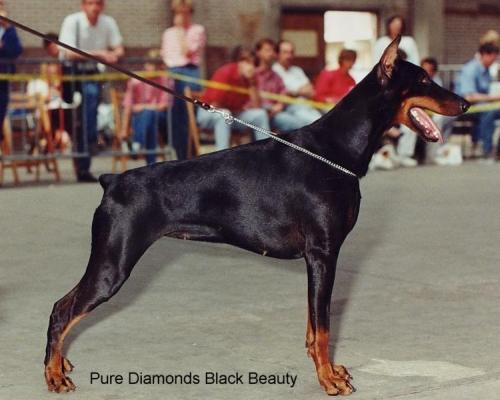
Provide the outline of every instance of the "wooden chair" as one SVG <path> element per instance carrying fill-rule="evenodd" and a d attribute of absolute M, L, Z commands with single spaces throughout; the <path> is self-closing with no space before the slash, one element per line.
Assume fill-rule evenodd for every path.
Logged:
<path fill-rule="evenodd" d="M 190 102 L 186 102 L 187 111 L 188 115 L 188 143 L 187 158 L 189 159 L 200 155 L 201 144 L 200 143 L 200 131 L 199 131 L 196 119 L 196 111 L 193 103 Z M 185 87 L 184 91 L 184 95 L 188 97 L 193 98 L 199 99 L 203 96 L 201 92 L 195 92 L 189 87 Z"/>
<path fill-rule="evenodd" d="M 120 163 L 121 165 L 121 172 L 124 172 L 127 168 L 127 163 L 129 156 L 123 151 L 122 147 L 125 143 L 120 136 L 123 128 L 123 109 L 122 104 L 124 96 L 123 92 L 114 87 L 110 88 L 110 96 L 113 112 L 114 127 L 115 129 L 112 145 L 113 152 L 121 153 L 118 155 L 114 155 L 112 162 L 112 172 L 116 174 L 117 168 L 117 164 Z"/>
<path fill-rule="evenodd" d="M 30 172 L 32 167 L 35 167 L 35 181 L 39 183 L 40 177 L 40 166 L 43 162 L 49 171 L 53 173 L 57 182 L 60 182 L 60 174 L 57 160 L 55 156 L 55 147 L 53 141 L 53 134 L 49 115 L 45 103 L 45 99 L 41 96 L 29 96 L 23 93 L 12 93 L 10 97 L 9 108 L 10 113 L 6 117 L 4 123 L 4 139 L 0 145 L 3 157 L 0 161 L 0 185 L 3 184 L 5 169 L 11 169 L 13 173 L 14 181 L 15 186 L 19 184 L 19 179 L 18 168 L 25 166 Z M 9 157 L 14 155 L 16 144 L 18 140 L 29 145 L 29 151 L 24 155 L 25 149 L 20 147 L 19 151 L 27 158 L 22 160 L 5 160 L 5 156 Z M 20 121 L 24 124 L 26 129 L 20 132 L 14 131 L 13 126 L 14 119 Z M 19 118 L 11 113 L 17 110 L 23 111 Z M 26 120 L 22 121 L 22 119 L 33 118 L 31 127 Z M 46 160 L 42 160 L 41 153 L 42 147 L 45 159 Z"/>

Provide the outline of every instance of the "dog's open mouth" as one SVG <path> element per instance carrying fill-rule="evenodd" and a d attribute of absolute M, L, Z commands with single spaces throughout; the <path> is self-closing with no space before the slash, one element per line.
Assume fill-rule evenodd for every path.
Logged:
<path fill-rule="evenodd" d="M 433 142 L 443 142 L 443 138 L 439 129 L 426 112 L 426 111 L 420 108 L 416 107 L 412 107 L 409 111 L 409 116 L 412 122 L 418 130 L 418 131 L 425 140 Z"/>

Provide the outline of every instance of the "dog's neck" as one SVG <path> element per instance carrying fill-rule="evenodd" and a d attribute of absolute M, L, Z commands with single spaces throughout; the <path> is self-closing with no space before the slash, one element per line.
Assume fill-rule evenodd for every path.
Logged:
<path fill-rule="evenodd" d="M 371 158 L 380 142 L 382 135 L 392 124 L 400 105 L 384 96 L 383 91 L 378 81 L 375 69 L 363 80 L 340 102 L 329 112 L 309 127 L 313 133 L 314 141 L 319 144 L 318 151 L 328 159 L 339 164 L 353 172 L 359 177 L 366 175 Z"/>

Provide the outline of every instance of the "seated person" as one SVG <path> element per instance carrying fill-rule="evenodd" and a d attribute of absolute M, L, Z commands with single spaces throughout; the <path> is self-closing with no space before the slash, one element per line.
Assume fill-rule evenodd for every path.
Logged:
<path fill-rule="evenodd" d="M 127 84 L 127 88 L 123 104 L 124 108 L 123 129 L 121 136 L 124 139 L 128 137 L 130 125 L 130 121 L 132 121 L 133 138 L 132 139 L 132 150 L 137 151 L 141 148 L 152 152 L 156 150 L 157 144 L 158 133 L 163 134 L 166 130 L 166 111 L 171 105 L 172 101 L 171 97 L 165 92 L 143 82 L 134 79 L 130 79 Z M 144 68 L 146 72 L 154 72 L 160 69 L 154 53 L 147 54 L 150 59 L 145 63 Z M 164 77 L 153 77 L 152 80 L 164 86 L 173 88 L 172 82 Z M 156 162 L 156 154 L 146 154 L 146 161 L 148 165 L 152 164 Z"/>
<path fill-rule="evenodd" d="M 436 59 L 432 57 L 428 57 L 421 60 L 420 66 L 426 71 L 429 76 L 434 82 L 440 86 L 443 86 L 443 82 L 441 78 L 438 73 L 438 63 Z"/>
<path fill-rule="evenodd" d="M 309 79 L 301 68 L 293 64 L 295 53 L 294 47 L 292 43 L 288 41 L 282 40 L 277 44 L 278 60 L 273 65 L 273 71 L 277 73 L 283 81 L 288 96 L 295 97 L 299 99 L 312 99 L 314 96 L 314 89 Z M 298 119 L 302 120 L 304 125 L 310 124 L 321 117 L 321 113 L 316 109 L 308 105 L 299 103 L 288 105 L 287 112 L 293 115 Z"/>
<path fill-rule="evenodd" d="M 221 83 L 249 89 L 249 94 L 240 93 L 232 91 L 212 88 L 207 89 L 201 100 L 217 108 L 224 109 L 233 116 L 262 128 L 269 130 L 269 119 L 265 110 L 260 107 L 260 100 L 256 86 L 254 58 L 251 50 L 238 46 L 233 52 L 232 58 L 233 62 L 224 65 L 216 70 L 211 80 Z M 197 112 L 197 121 L 201 128 L 214 130 L 217 151 L 229 148 L 231 129 L 247 129 L 244 126 L 236 123 L 230 126 L 225 121 L 219 114 L 210 112 L 200 107 Z M 267 136 L 255 130 L 253 136 L 257 139 L 265 139 Z"/>
<path fill-rule="evenodd" d="M 479 57 L 475 57 L 468 62 L 463 66 L 458 79 L 456 89 L 457 93 L 472 103 L 486 103 L 496 101 L 500 101 L 500 95 L 490 95 L 489 93 L 492 80 L 489 70 L 490 66 L 496 61 L 499 53 L 499 47 L 491 43 L 484 43 L 479 48 Z M 477 117 L 477 123 L 475 124 L 472 138 L 475 145 L 480 141 L 482 142 L 483 152 L 483 157 L 489 162 L 493 162 L 495 155 L 493 149 L 493 136 L 495 128 L 494 123 L 496 119 L 500 119 L 500 109 L 498 109 L 479 113 Z"/>
<path fill-rule="evenodd" d="M 272 67 L 276 59 L 276 45 L 274 41 L 270 39 L 261 39 L 256 46 L 256 52 L 258 63 L 256 71 L 257 86 L 259 91 L 282 95 L 286 95 L 286 88 L 281 78 L 277 73 L 273 71 Z M 282 132 L 286 132 L 294 130 L 309 124 L 312 121 L 303 119 L 298 115 L 290 111 L 288 107 L 284 103 L 266 98 L 262 95 L 261 98 L 261 104 L 268 112 L 272 128 Z"/>
<path fill-rule="evenodd" d="M 71 141 L 70 136 L 72 132 L 72 110 L 79 106 L 82 98 L 78 92 L 74 93 L 73 103 L 69 104 L 63 101 L 62 96 L 62 73 L 60 64 L 52 62 L 40 65 L 40 71 L 41 75 L 39 79 L 29 81 L 27 87 L 27 94 L 31 97 L 41 96 L 46 106 L 51 123 L 51 127 L 54 134 L 55 147 L 63 151 L 70 148 Z"/>
<path fill-rule="evenodd" d="M 358 54 L 353 50 L 343 49 L 340 53 L 338 58 L 339 68 L 335 70 L 330 70 L 324 69 L 317 78 L 315 84 L 315 100 L 325 102 L 336 103 L 340 101 L 356 84 L 355 80 L 349 73 L 355 62 Z"/>

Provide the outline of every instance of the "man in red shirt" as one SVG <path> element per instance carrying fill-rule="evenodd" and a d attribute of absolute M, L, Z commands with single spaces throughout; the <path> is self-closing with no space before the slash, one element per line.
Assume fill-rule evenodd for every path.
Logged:
<path fill-rule="evenodd" d="M 269 129 L 269 119 L 266 111 L 260 107 L 260 99 L 256 87 L 254 56 L 250 50 L 239 47 L 234 51 L 233 58 L 233 62 L 224 65 L 216 70 L 211 80 L 217 82 L 239 87 L 248 88 L 249 94 L 238 93 L 236 92 L 212 88 L 207 89 L 203 98 L 203 101 L 215 107 L 223 109 L 240 119 L 244 120 L 264 129 Z M 226 123 L 222 117 L 218 114 L 209 112 L 199 107 L 197 114 L 197 121 L 201 128 L 214 130 L 217 150 L 221 150 L 229 147 L 231 128 L 236 129 L 245 129 L 242 125 L 236 124 L 232 127 Z M 256 139 L 263 139 L 267 137 L 260 132 L 254 131 L 254 135 Z"/>
<path fill-rule="evenodd" d="M 338 58 L 339 68 L 335 70 L 328 70 L 324 69 L 319 75 L 316 80 L 315 87 L 315 100 L 324 102 L 337 103 L 354 87 L 356 83 L 352 76 L 348 73 L 355 63 L 357 55 L 354 50 L 343 49 L 340 53 Z"/>

